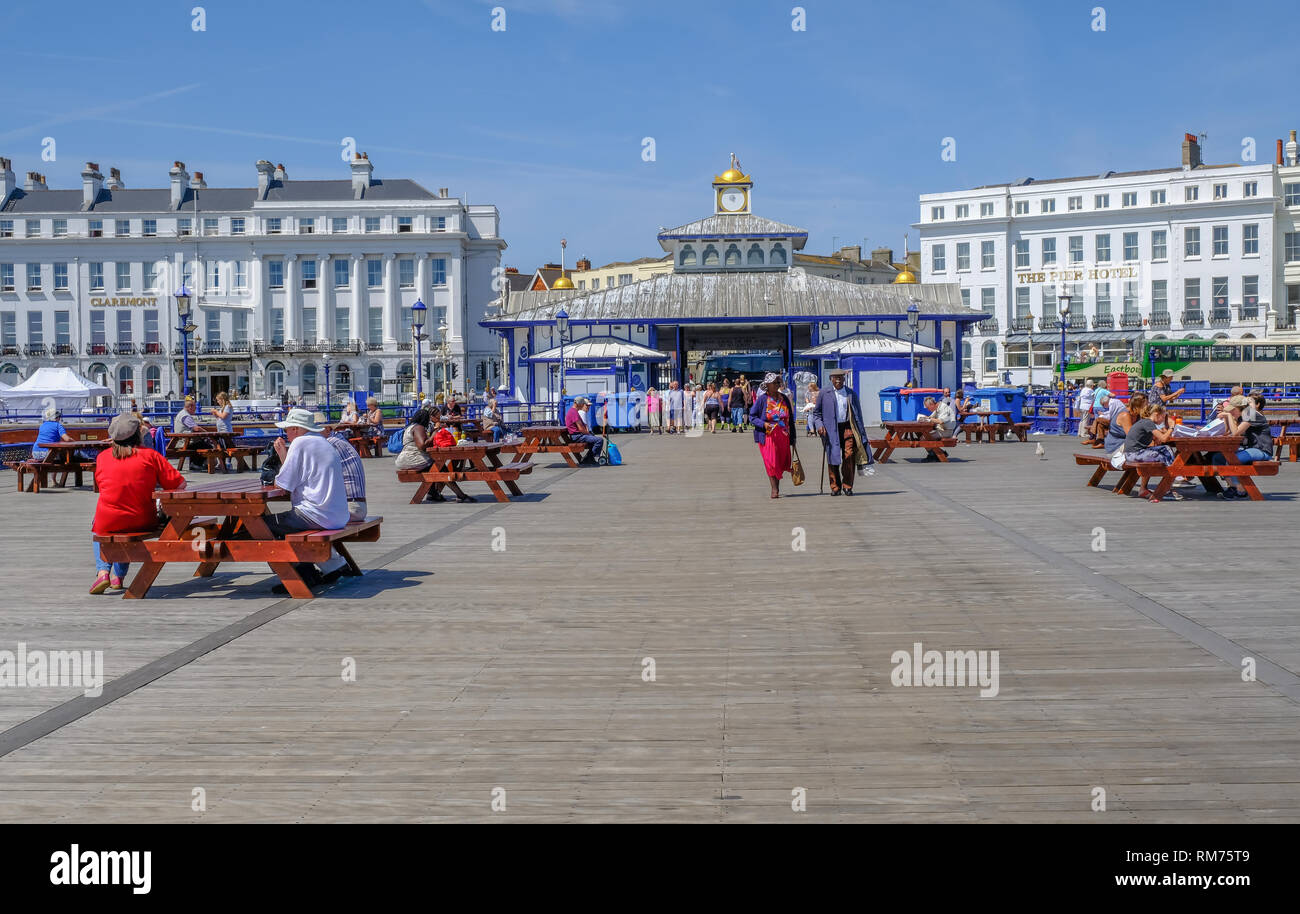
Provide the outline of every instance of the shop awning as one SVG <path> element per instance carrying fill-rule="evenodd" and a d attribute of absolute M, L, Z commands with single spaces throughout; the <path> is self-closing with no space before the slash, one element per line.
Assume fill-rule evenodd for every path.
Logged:
<path fill-rule="evenodd" d="M 560 362 L 562 350 L 564 361 L 594 361 L 607 362 L 619 359 L 642 362 L 656 362 L 669 360 L 670 356 L 658 350 L 610 337 L 589 337 L 558 347 L 550 349 L 529 357 L 530 362 Z"/>
<path fill-rule="evenodd" d="M 1104 331 L 1067 331 L 1066 338 L 1067 347 L 1073 343 L 1097 343 L 1108 342 L 1133 343 L 1143 340 L 1144 334 L 1139 330 Z M 1008 333 L 1003 341 L 1008 344 L 1029 342 L 1031 337 L 1033 343 L 1047 345 L 1060 343 L 1060 332 L 1047 331 L 1039 333 Z"/>
<path fill-rule="evenodd" d="M 862 355 L 906 355 L 912 350 L 908 341 L 877 333 L 857 333 L 830 341 L 800 352 L 799 355 L 815 359 Z M 914 351 L 919 356 L 939 356 L 939 350 L 928 346 L 917 344 Z"/>

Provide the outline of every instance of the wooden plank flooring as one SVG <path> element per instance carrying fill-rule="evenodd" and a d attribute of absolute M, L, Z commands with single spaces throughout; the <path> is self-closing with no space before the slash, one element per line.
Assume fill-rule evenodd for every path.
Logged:
<path fill-rule="evenodd" d="M 1076 441 L 1043 440 L 1048 459 L 1034 457 L 1033 443 L 957 445 L 947 466 L 900 458 L 857 486 L 859 498 L 817 497 L 815 480 L 773 502 L 748 434 L 694 438 L 621 436 L 625 467 L 573 470 L 547 458 L 522 484 L 526 498 L 500 506 L 471 484 L 481 503 L 409 505 L 387 461 L 366 461 L 371 512 L 386 517 L 381 541 L 353 549 L 367 576 L 335 585 L 310 602 L 277 600 L 266 568 L 239 565 L 205 580 L 168 567 L 144 602 L 89 596 L 91 492 L 13 493 L 13 473 L 0 474 L 0 648 L 103 649 L 109 686 L 98 701 L 66 689 L 0 688 L 0 821 L 790 821 L 1300 821 L 1300 626 L 1296 622 L 1297 466 L 1261 483 L 1265 503 L 1188 500 L 1154 505 L 1083 487 L 1089 473 L 1071 460 Z M 999 650 L 999 695 L 981 699 L 976 688 L 894 688 L 891 655 L 920 641 L 929 650 Z M 1242 682 L 1239 654 L 1257 658 L 1261 681 Z M 812 476 L 821 456 L 809 440 L 801 453 Z M 1107 812 L 1091 811 L 1092 788 L 1106 788 Z M 792 789 L 807 789 L 807 812 L 791 811 Z M 192 788 L 205 788 L 207 811 L 191 811 Z M 343 658 L 356 660 L 357 682 L 341 681 Z M 493 788 L 505 789 L 506 811 L 492 811 Z M 641 679 L 645 657 L 655 659 L 656 682 Z M 806 551 L 791 550 L 794 528 L 804 529 Z M 1093 551 L 1096 527 L 1105 531 L 1106 551 Z"/>

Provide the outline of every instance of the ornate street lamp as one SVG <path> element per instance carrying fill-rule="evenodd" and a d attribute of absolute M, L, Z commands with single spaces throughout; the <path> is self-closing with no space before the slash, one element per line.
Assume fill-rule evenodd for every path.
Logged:
<path fill-rule="evenodd" d="M 912 301 L 907 310 L 908 331 L 910 343 L 910 348 L 908 374 L 908 382 L 910 386 L 914 379 L 913 373 L 915 362 L 915 341 L 919 332 L 919 318 L 920 310 L 916 302 Z"/>
<path fill-rule="evenodd" d="M 176 328 L 181 335 L 183 356 L 182 396 L 188 396 L 191 392 L 188 369 L 188 338 L 190 333 L 194 332 L 197 328 L 190 320 L 192 309 L 192 296 L 183 282 L 181 287 L 174 295 L 176 303 L 179 324 Z"/>
<path fill-rule="evenodd" d="M 1064 282 L 1059 285 L 1058 298 L 1061 336 L 1060 351 L 1060 374 L 1058 382 L 1058 436 L 1063 436 L 1066 432 L 1068 427 L 1066 417 L 1066 328 L 1069 321 L 1071 298 L 1069 288 Z"/>
<path fill-rule="evenodd" d="M 415 371 L 417 383 L 417 400 L 423 400 L 422 379 L 422 357 L 421 342 L 428 337 L 423 332 L 426 318 L 427 306 L 418 298 L 412 306 L 412 330 L 415 347 Z"/>
<path fill-rule="evenodd" d="M 450 330 L 444 319 L 440 323 L 437 329 L 440 336 L 440 345 L 439 349 L 441 366 L 443 371 L 443 378 L 444 394 L 450 391 L 449 362 L 449 346 L 447 340 L 447 335 Z"/>
<path fill-rule="evenodd" d="M 569 314 L 562 308 L 556 313 L 555 320 L 560 342 L 560 388 L 557 406 L 557 416 L 563 422 L 563 400 L 566 392 L 565 385 L 564 343 L 569 327 Z"/>
<path fill-rule="evenodd" d="M 330 379 L 331 359 L 330 355 L 327 353 L 323 355 L 322 361 L 324 366 L 325 380 L 325 413 L 327 421 L 329 420 L 329 410 L 332 398 L 331 393 Z"/>

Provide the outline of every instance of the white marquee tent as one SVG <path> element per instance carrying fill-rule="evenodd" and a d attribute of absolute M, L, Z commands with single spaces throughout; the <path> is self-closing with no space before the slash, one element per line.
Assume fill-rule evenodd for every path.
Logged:
<path fill-rule="evenodd" d="M 112 397 L 112 390 L 80 376 L 68 368 L 43 367 L 37 369 L 29 379 L 0 393 L 0 398 L 9 412 L 26 413 L 40 413 L 51 404 L 65 411 L 79 410 L 91 405 L 91 398 Z"/>

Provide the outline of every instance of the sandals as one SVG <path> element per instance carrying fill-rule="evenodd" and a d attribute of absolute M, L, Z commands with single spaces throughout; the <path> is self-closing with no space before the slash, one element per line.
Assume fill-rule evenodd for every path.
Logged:
<path fill-rule="evenodd" d="M 110 573 L 106 570 L 99 572 L 89 591 L 90 594 L 95 595 L 102 594 L 110 588 Z"/>

